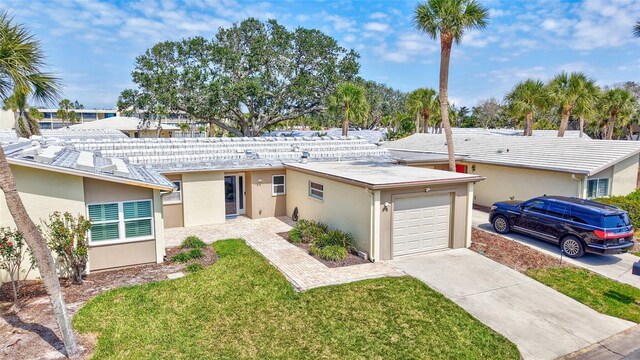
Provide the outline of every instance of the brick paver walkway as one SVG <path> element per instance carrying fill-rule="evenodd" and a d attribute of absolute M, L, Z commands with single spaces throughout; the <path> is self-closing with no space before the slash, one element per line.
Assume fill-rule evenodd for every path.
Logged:
<path fill-rule="evenodd" d="M 254 220 L 243 217 L 229 220 L 223 224 L 198 226 L 194 227 L 165 229 L 165 240 L 166 246 L 177 246 L 187 235 L 196 235 L 208 244 L 218 240 L 233 238 L 243 238 L 247 244 L 260 253 L 272 264 L 283 273 L 296 289 L 302 291 L 317 287 L 346 283 L 365 279 L 389 276 L 400 276 L 405 274 L 384 262 L 370 263 L 337 268 L 329 268 L 299 248 L 280 237 L 277 233 L 289 231 L 294 223 L 287 217 L 258 219 Z"/>

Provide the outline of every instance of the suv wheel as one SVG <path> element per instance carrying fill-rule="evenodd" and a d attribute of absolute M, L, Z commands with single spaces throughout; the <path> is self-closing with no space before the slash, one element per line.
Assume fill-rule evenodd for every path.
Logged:
<path fill-rule="evenodd" d="M 498 215 L 494 217 L 492 224 L 495 231 L 501 234 L 505 234 L 509 232 L 510 232 L 510 226 L 508 220 L 505 216 L 499 215 Z"/>
<path fill-rule="evenodd" d="M 563 238 L 560 244 L 561 250 L 564 255 L 573 258 L 578 258 L 583 256 L 585 252 L 583 243 L 580 239 L 574 236 L 568 236 Z"/>

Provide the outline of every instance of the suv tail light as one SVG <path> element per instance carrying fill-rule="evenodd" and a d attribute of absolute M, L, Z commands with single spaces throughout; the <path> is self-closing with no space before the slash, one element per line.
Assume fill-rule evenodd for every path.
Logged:
<path fill-rule="evenodd" d="M 611 231 L 595 230 L 594 231 L 595 235 L 600 238 L 603 239 L 609 239 L 622 238 L 626 237 L 631 236 L 634 234 L 634 230 L 632 228 L 631 230 L 625 233 L 616 233 Z"/>

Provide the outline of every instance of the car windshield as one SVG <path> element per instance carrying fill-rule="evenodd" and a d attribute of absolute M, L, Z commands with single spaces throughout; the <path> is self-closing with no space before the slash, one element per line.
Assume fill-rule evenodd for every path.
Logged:
<path fill-rule="evenodd" d="M 631 225 L 629 217 L 627 213 L 621 213 L 621 214 L 606 216 L 604 218 L 604 227 L 607 228 L 615 228 L 627 226 Z"/>

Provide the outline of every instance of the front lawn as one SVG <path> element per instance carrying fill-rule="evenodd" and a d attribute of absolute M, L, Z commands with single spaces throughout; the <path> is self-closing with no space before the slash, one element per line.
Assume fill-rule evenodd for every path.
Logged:
<path fill-rule="evenodd" d="M 602 313 L 635 322 L 640 322 L 640 289 L 630 285 L 621 283 L 593 273 L 584 269 L 568 267 L 562 268 L 532 269 L 526 272 L 527 275 L 584 304 Z"/>
<path fill-rule="evenodd" d="M 320 288 L 301 293 L 295 292 L 285 278 L 262 257 L 239 240 L 225 240 L 213 244 L 220 259 L 211 267 L 179 279 L 117 289 L 99 295 L 80 309 L 73 322 L 78 332 L 99 334 L 94 358 L 193 358 L 376 358 L 519 359 L 519 353 L 515 345 L 478 321 L 455 304 L 417 280 L 409 277 L 373 279 L 349 284 Z"/>

